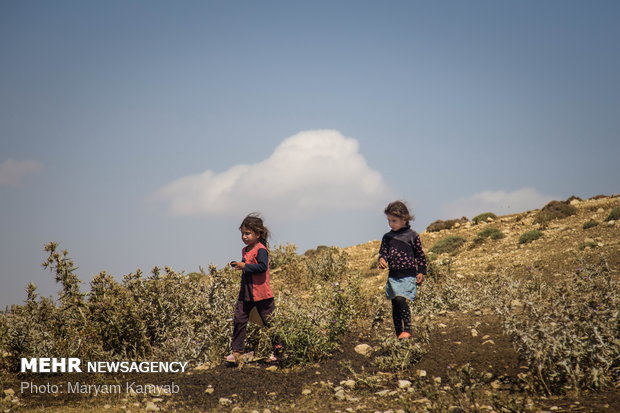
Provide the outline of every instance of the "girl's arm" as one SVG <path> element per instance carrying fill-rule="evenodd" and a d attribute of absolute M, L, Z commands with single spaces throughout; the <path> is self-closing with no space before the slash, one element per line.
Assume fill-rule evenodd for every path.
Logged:
<path fill-rule="evenodd" d="M 414 238 L 413 243 L 413 249 L 414 255 L 418 269 L 418 273 L 426 275 L 427 271 L 427 263 L 426 258 L 424 253 L 419 235 Z"/>
<path fill-rule="evenodd" d="M 258 264 L 250 264 L 246 263 L 244 267 L 245 273 L 262 273 L 267 271 L 268 267 L 268 252 L 265 248 L 260 248 L 257 254 L 257 258 Z"/>
<path fill-rule="evenodd" d="M 381 269 L 385 269 L 388 268 L 388 264 L 387 260 L 388 250 L 385 240 L 385 236 L 384 236 L 381 243 L 379 251 L 378 267 Z"/>

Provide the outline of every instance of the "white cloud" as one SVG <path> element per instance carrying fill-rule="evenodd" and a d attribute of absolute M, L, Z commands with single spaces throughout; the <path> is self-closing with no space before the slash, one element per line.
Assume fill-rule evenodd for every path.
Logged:
<path fill-rule="evenodd" d="M 9 159 L 0 164 L 0 186 L 6 185 L 15 186 L 20 184 L 26 176 L 36 172 L 42 168 L 41 164 L 35 161 L 28 160 L 18 161 L 11 159 Z"/>
<path fill-rule="evenodd" d="M 184 215 L 204 214 L 209 215 L 237 215 L 256 211 L 288 218 L 306 216 L 325 211 L 375 208 L 384 203 L 391 193 L 381 175 L 369 167 L 359 151 L 359 144 L 355 139 L 344 137 L 340 132 L 333 130 L 312 130 L 301 132 L 284 140 L 274 151 L 269 158 L 258 163 L 237 165 L 219 174 L 209 170 L 200 174 L 183 177 L 156 191 L 155 197 L 167 201 L 173 214 Z"/>
<path fill-rule="evenodd" d="M 529 210 L 542 208 L 545 204 L 554 199 L 559 199 L 556 196 L 544 194 L 533 188 L 526 187 L 512 192 L 500 191 L 486 191 L 475 194 L 468 198 L 458 199 L 442 206 L 441 210 L 443 218 L 454 218 L 464 216 L 471 218 L 479 214 L 486 212 L 492 212 L 498 215 L 505 215 Z"/>

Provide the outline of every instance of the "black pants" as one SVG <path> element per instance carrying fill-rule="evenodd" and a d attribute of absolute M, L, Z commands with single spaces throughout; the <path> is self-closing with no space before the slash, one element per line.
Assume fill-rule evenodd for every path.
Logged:
<path fill-rule="evenodd" d="M 391 300 L 392 304 L 392 314 L 395 330 L 397 336 L 401 334 L 404 331 L 412 335 L 411 316 L 410 310 L 405 297 L 398 296 Z"/>
<path fill-rule="evenodd" d="M 244 352 L 244 344 L 246 337 L 250 311 L 255 307 L 265 326 L 269 327 L 271 315 L 275 309 L 274 298 L 270 298 L 265 300 L 255 301 L 246 301 L 238 300 L 235 308 L 233 333 L 231 346 L 233 351 Z M 274 337 L 273 342 L 274 346 L 280 344 L 278 339 Z"/>

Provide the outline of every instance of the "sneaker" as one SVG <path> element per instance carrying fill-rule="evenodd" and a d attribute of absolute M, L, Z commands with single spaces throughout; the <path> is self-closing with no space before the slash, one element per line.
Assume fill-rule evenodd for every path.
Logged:
<path fill-rule="evenodd" d="M 241 353 L 237 352 L 233 352 L 225 357 L 224 360 L 227 362 L 236 364 L 241 356 Z"/>
<path fill-rule="evenodd" d="M 279 362 L 280 358 L 273 353 L 265 360 L 269 363 L 275 363 Z"/>
<path fill-rule="evenodd" d="M 411 336 L 411 334 L 405 331 L 401 333 L 398 337 L 398 339 L 409 339 Z"/>

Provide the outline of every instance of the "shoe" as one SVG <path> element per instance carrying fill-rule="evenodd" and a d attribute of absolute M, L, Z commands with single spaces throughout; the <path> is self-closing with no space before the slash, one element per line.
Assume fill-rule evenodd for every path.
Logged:
<path fill-rule="evenodd" d="M 399 334 L 398 339 L 407 339 L 411 338 L 411 334 L 405 331 Z"/>
<path fill-rule="evenodd" d="M 267 359 L 267 363 L 276 363 L 280 361 L 279 357 L 272 353 Z"/>
<path fill-rule="evenodd" d="M 233 364 L 237 364 L 247 362 L 251 362 L 253 359 L 254 354 L 253 352 L 243 353 L 237 351 L 233 351 L 232 353 L 224 358 L 225 361 Z"/>
<path fill-rule="evenodd" d="M 227 362 L 236 364 L 239 360 L 240 359 L 242 354 L 239 352 L 233 352 L 225 357 L 224 360 Z"/>

